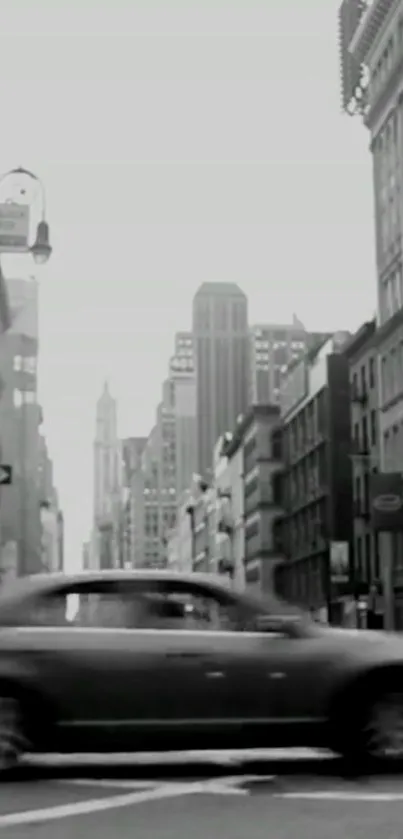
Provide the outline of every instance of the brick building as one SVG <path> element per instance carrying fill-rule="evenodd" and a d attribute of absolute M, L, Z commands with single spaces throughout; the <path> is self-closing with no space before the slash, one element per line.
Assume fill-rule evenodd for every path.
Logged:
<path fill-rule="evenodd" d="M 324 608 L 333 622 L 343 621 L 344 599 L 350 592 L 350 568 L 346 568 L 346 579 L 343 584 L 332 582 L 331 555 L 336 546 L 343 545 L 349 563 L 352 541 L 352 483 L 349 372 L 348 361 L 342 350 L 349 333 L 338 333 L 334 338 L 327 340 L 292 365 L 282 384 L 282 402 L 283 438 L 285 468 L 283 486 L 285 513 L 282 528 L 286 560 L 276 571 L 276 585 L 278 592 L 290 600 L 310 608 L 313 612 L 322 614 Z"/>

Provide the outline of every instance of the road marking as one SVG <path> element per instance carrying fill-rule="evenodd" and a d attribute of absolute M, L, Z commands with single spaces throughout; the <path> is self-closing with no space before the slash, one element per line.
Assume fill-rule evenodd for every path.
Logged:
<path fill-rule="evenodd" d="M 159 781 L 133 781 L 124 779 L 120 779 L 75 778 L 73 779 L 61 779 L 57 780 L 57 784 L 107 788 L 112 788 L 138 790 L 154 789 L 159 788 L 166 784 Z"/>
<path fill-rule="evenodd" d="M 249 795 L 249 791 L 242 788 L 242 784 L 261 778 L 261 776 L 230 776 L 216 780 L 181 783 L 164 783 L 155 788 L 139 790 L 139 785 L 144 782 L 121 780 L 113 780 L 111 784 L 125 788 L 132 788 L 132 792 L 120 795 L 114 795 L 101 799 L 97 798 L 65 805 L 52 806 L 45 808 L 8 814 L 0 816 L 0 828 L 25 824 L 26 825 L 51 821 L 91 814 L 103 811 L 128 807 L 154 800 L 196 794 L 231 795 Z M 65 784 L 73 783 L 94 786 L 98 785 L 96 779 L 66 779 Z M 99 786 L 110 786 L 106 779 L 100 779 Z M 267 776 L 266 779 L 273 779 L 273 776 Z"/>
<path fill-rule="evenodd" d="M 181 786 L 191 786 L 194 793 L 203 792 L 207 792 L 215 794 L 247 794 L 248 790 L 241 789 L 246 783 L 255 782 L 273 782 L 277 777 L 273 775 L 247 775 L 241 776 L 235 775 L 198 781 L 180 782 Z M 177 786 L 179 782 L 171 781 L 139 781 L 124 779 L 105 779 L 75 778 L 73 779 L 60 779 L 57 783 L 64 785 L 71 785 L 108 788 L 127 789 L 154 789 L 156 788 Z"/>
<path fill-rule="evenodd" d="M 101 754 L 97 753 L 75 754 L 29 754 L 24 759 L 25 763 L 45 766 L 103 764 L 112 765 L 116 763 L 123 765 L 149 765 L 153 764 L 164 765 L 179 764 L 191 762 L 214 763 L 225 765 L 240 764 L 250 761 L 292 762 L 297 761 L 319 761 L 334 759 L 334 755 L 327 751 L 304 749 L 249 749 L 244 750 L 225 750 L 221 751 L 213 750 L 195 750 L 180 752 L 171 752 L 153 753 L 149 752 Z"/>
<path fill-rule="evenodd" d="M 395 793 L 389 792 L 381 793 L 375 792 L 371 793 L 356 791 L 358 792 L 339 791 L 334 791 L 292 792 L 274 795 L 275 798 L 302 800 L 310 800 L 362 802 L 384 802 L 403 801 L 403 793 Z"/>
<path fill-rule="evenodd" d="M 194 792 L 190 784 L 173 784 L 169 786 L 164 785 L 156 789 L 134 792 L 101 799 L 95 799 L 64 805 L 53 806 L 45 808 L 8 814 L 0 816 L 0 828 L 19 825 L 28 825 L 79 816 L 115 809 L 123 808 L 146 802 L 185 795 L 190 795 Z"/>

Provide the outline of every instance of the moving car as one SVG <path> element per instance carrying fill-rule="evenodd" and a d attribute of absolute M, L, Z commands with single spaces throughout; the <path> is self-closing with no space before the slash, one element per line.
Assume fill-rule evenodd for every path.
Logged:
<path fill-rule="evenodd" d="M 140 570 L 132 571 L 84 572 L 74 576 L 57 574 L 21 579 L 0 595 L 0 769 L 12 767 L 24 752 L 118 752 L 303 746 L 328 748 L 350 758 L 403 756 L 403 640 L 396 635 L 322 627 L 275 599 L 257 600 L 233 591 L 211 575 Z"/>

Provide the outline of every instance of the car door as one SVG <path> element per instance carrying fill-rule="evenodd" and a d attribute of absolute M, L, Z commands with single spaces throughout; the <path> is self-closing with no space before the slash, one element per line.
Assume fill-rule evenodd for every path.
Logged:
<path fill-rule="evenodd" d="M 214 647 L 211 632 L 207 632 L 186 619 L 185 609 L 188 592 L 182 589 L 179 596 L 173 585 L 150 586 L 148 607 L 156 596 L 164 607 L 164 615 L 155 612 L 139 621 L 136 626 L 125 631 L 115 652 L 115 664 L 119 673 L 120 689 L 115 691 L 113 715 L 127 720 L 128 728 L 135 739 L 151 737 L 165 744 L 170 737 L 175 748 L 205 745 L 198 737 L 211 736 L 223 716 L 225 699 L 220 678 L 215 668 Z M 166 619 L 166 607 L 174 605 L 184 609 Z"/>
<path fill-rule="evenodd" d="M 14 646 L 23 660 L 35 688 L 48 702 L 57 725 L 57 734 L 59 746 L 65 742 L 68 749 L 86 750 L 118 747 L 125 743 L 134 720 L 144 720 L 152 714 L 159 691 L 164 690 L 163 665 L 165 661 L 162 648 L 152 633 L 143 634 L 119 624 L 118 610 L 105 622 L 105 615 L 92 614 L 89 620 L 65 620 L 65 610 L 59 606 L 69 597 L 86 598 L 117 594 L 116 584 L 108 584 L 101 586 L 78 585 L 51 592 L 49 597 L 35 599 L 29 603 L 13 632 Z"/>

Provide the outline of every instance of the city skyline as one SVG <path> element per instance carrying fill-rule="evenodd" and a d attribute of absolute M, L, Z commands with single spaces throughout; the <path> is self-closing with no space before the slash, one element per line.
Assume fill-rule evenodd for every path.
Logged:
<path fill-rule="evenodd" d="M 46 186 L 54 249 L 51 262 L 37 274 L 41 285 L 41 355 L 39 394 L 45 413 L 57 484 L 66 518 L 66 560 L 69 566 L 78 565 L 91 514 L 93 407 L 106 374 L 120 405 L 122 437 L 148 434 L 175 331 L 190 328 L 191 299 L 202 281 L 226 280 L 238 283 L 249 297 L 250 322 L 288 322 L 295 310 L 308 330 L 354 329 L 375 310 L 375 269 L 373 253 L 373 203 L 368 139 L 360 124 L 340 114 L 336 2 L 308 6 L 292 0 L 275 9 L 269 4 L 238 4 L 231 17 L 232 38 L 226 37 L 230 18 L 219 4 L 187 13 L 174 4 L 169 18 L 150 14 L 150 3 L 106 7 L 96 20 L 86 4 L 64 15 L 41 0 L 34 7 L 9 4 L 2 19 L 1 48 L 3 132 L 0 171 L 22 162 L 40 174 Z M 4 258 L 5 276 L 21 276 L 22 267 Z M 38 94 L 46 104 L 38 120 Z M 15 109 L 23 91 L 24 109 Z"/>

